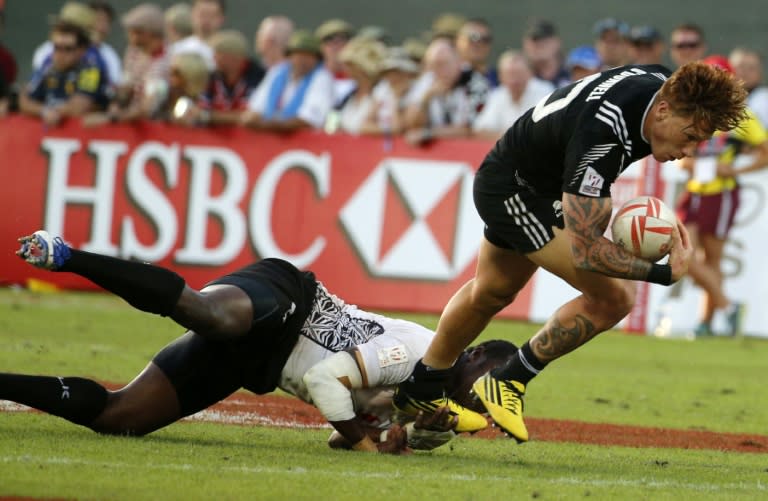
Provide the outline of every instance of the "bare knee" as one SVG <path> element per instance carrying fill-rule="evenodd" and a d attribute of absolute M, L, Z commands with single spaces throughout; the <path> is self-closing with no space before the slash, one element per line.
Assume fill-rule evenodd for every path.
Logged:
<path fill-rule="evenodd" d="M 599 295 L 586 296 L 592 315 L 589 315 L 597 321 L 602 321 L 601 330 L 605 330 L 614 326 L 630 313 L 635 303 L 636 294 L 634 282 L 615 282 L 610 287 L 606 287 Z"/>
<path fill-rule="evenodd" d="M 482 286 L 477 281 L 473 285 L 471 296 L 471 304 L 477 310 L 490 315 L 494 315 L 513 302 L 516 298 L 519 291 L 506 291 L 502 289 Z"/>
<path fill-rule="evenodd" d="M 150 432 L 142 421 L 142 415 L 148 410 L 137 408 L 127 403 L 126 399 L 122 398 L 121 390 L 114 392 L 110 392 L 107 405 L 104 410 L 89 427 L 93 430 L 99 433 L 113 435 L 136 436 L 141 436 Z"/>

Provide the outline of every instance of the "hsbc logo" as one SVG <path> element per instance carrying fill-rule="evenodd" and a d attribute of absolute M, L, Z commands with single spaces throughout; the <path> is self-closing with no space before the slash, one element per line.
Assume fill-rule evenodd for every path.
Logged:
<path fill-rule="evenodd" d="M 473 171 L 467 163 L 395 158 L 387 158 L 380 163 L 340 211 L 340 221 L 358 255 L 373 276 L 382 277 L 448 281 L 460 274 L 475 257 L 482 238 L 483 223 L 477 214 L 472 197 Z"/>

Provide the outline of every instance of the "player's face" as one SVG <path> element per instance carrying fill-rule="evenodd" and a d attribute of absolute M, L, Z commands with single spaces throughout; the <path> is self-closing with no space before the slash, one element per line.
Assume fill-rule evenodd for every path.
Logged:
<path fill-rule="evenodd" d="M 649 137 L 653 156 L 657 161 L 664 162 L 693 156 L 699 143 L 711 137 L 711 133 L 696 126 L 692 118 L 675 114 L 668 110 L 661 113 L 652 121 Z"/>

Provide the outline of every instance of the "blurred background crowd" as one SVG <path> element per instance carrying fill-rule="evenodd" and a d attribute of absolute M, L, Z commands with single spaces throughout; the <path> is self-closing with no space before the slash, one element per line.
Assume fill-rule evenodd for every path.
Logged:
<path fill-rule="evenodd" d="M 750 92 L 750 106 L 763 123 L 768 123 L 768 89 L 763 84 L 763 60 L 756 47 L 734 47 L 727 53 L 711 55 L 705 33 L 697 24 L 679 23 L 667 34 L 651 25 L 632 26 L 618 18 L 598 18 L 585 31 L 583 45 L 565 47 L 557 24 L 546 18 L 529 18 L 523 33 L 500 40 L 489 18 L 448 12 L 437 15 L 423 33 L 395 41 L 384 25 L 353 25 L 341 16 L 318 20 L 316 26 L 299 26 L 288 16 L 272 15 L 253 21 L 255 31 L 249 34 L 229 27 L 225 0 L 196 0 L 165 6 L 143 2 L 122 10 L 120 2 L 66 2 L 40 26 L 40 43 L 30 61 L 16 59 L 13 47 L 0 45 L 0 115 L 17 112 L 37 117 L 52 128 L 68 117 L 79 117 L 86 126 L 147 120 L 164 120 L 190 127 L 238 126 L 280 133 L 304 128 L 353 134 L 402 135 L 412 144 L 424 144 L 435 138 L 458 137 L 497 138 L 524 112 L 552 90 L 606 68 L 627 64 L 665 64 L 673 68 L 689 61 L 717 56 L 743 81 Z M 127 45 L 118 49 L 108 43 L 112 30 L 122 30 Z M 26 66 L 32 67 L 29 79 L 19 77 Z"/>

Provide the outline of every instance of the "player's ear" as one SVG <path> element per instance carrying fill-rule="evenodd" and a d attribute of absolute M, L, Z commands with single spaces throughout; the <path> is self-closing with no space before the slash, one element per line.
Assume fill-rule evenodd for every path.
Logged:
<path fill-rule="evenodd" d="M 671 110 L 669 102 L 665 100 L 660 100 L 657 104 L 656 108 L 655 117 L 656 121 L 663 121 L 671 112 Z"/>
<path fill-rule="evenodd" d="M 475 360 L 481 357 L 485 356 L 485 346 L 481 345 L 480 345 L 473 347 L 473 349 L 468 353 L 470 361 L 471 360 Z"/>

